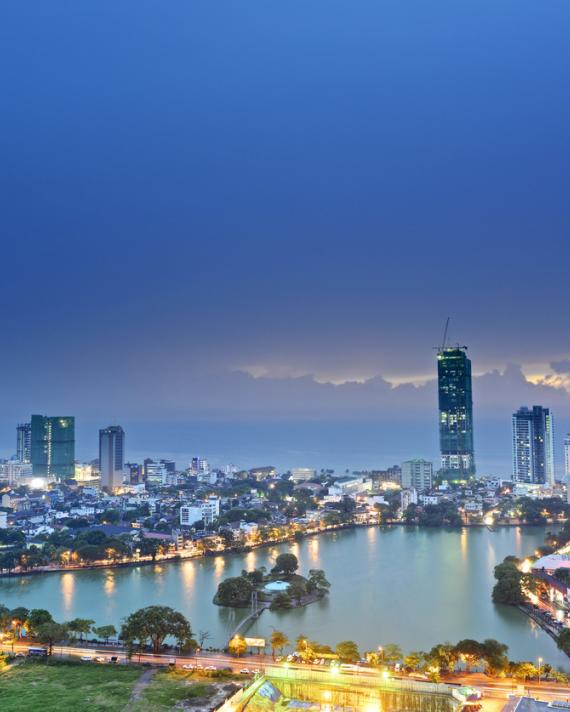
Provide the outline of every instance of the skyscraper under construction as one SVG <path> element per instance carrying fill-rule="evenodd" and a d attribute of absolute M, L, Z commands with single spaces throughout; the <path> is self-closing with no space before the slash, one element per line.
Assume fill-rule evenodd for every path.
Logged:
<path fill-rule="evenodd" d="M 467 479 L 475 474 L 475 465 L 473 435 L 473 418 L 471 362 L 466 353 L 466 346 L 447 347 L 443 344 L 438 350 L 439 431 L 440 435 L 441 467 L 440 473 L 443 479 L 452 480 Z"/>

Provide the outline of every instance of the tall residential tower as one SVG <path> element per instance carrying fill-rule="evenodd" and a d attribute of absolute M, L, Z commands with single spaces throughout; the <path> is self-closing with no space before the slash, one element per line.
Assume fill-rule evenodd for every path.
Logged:
<path fill-rule="evenodd" d="M 521 407 L 512 417 L 513 455 L 513 478 L 515 482 L 538 484 L 544 484 L 550 486 L 554 484 L 553 420 L 549 409 L 541 406 L 533 406 L 531 411 L 528 407 Z"/>
<path fill-rule="evenodd" d="M 125 435 L 121 426 L 110 426 L 99 431 L 99 462 L 101 477 L 101 487 L 111 491 L 119 487 L 123 484 L 124 472 L 124 441 Z"/>
<path fill-rule="evenodd" d="M 441 474 L 443 478 L 449 480 L 469 478 L 475 474 L 475 464 L 474 449 L 471 362 L 466 353 L 466 347 L 447 347 L 443 345 L 438 351 L 438 385 L 439 407 L 439 425 L 441 460 Z"/>
<path fill-rule="evenodd" d="M 31 423 L 17 424 L 17 442 L 16 455 L 18 462 L 27 464 L 31 462 Z"/>

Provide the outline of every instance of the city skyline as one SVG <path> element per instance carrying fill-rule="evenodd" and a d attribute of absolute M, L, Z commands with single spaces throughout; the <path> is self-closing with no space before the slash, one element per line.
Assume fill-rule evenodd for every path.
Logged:
<path fill-rule="evenodd" d="M 53 7 L 30 13 L 19 3 L 8 3 L 1 54 L 12 70 L 5 78 L 2 191 L 6 208 L 0 217 L 6 267 L 0 287 L 8 342 L 1 372 L 0 451 L 12 452 L 12 424 L 35 412 L 73 412 L 86 431 L 78 430 L 78 452 L 87 452 L 90 432 L 109 422 L 122 422 L 139 452 L 152 428 L 157 451 L 174 451 L 173 430 L 192 442 L 187 450 L 236 450 L 230 439 L 252 452 L 263 441 L 287 457 L 299 450 L 327 461 L 327 451 L 357 419 L 368 435 L 355 448 L 371 450 L 358 461 L 409 456 L 399 420 L 408 417 L 420 457 L 437 458 L 437 432 L 431 415 L 437 394 L 432 351 L 446 316 L 451 315 L 450 343 L 468 343 L 473 363 L 477 467 L 510 469 L 509 414 L 523 402 L 553 408 L 561 433 L 570 430 L 570 341 L 567 330 L 569 222 L 565 187 L 570 154 L 565 128 L 570 117 L 565 34 L 570 8 L 558 2 L 538 15 L 527 2 L 468 9 L 446 0 L 436 8 L 362 2 L 359 7 L 331 9 L 320 0 L 310 7 L 271 7 L 255 1 L 246 8 L 225 7 L 233 21 L 225 24 L 209 7 L 193 4 L 172 6 L 157 25 L 149 2 L 117 8 L 68 7 L 63 22 Z M 541 282 L 521 310 L 521 288 Z M 333 460 L 349 463 L 349 442 Z M 121 33 L 122 41 L 108 40 L 109 25 Z M 34 54 L 19 38 L 34 36 Z"/>

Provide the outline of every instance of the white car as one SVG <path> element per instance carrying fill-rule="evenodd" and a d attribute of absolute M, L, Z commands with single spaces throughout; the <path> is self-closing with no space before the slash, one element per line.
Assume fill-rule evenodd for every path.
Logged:
<path fill-rule="evenodd" d="M 194 670 L 195 668 L 196 667 L 192 664 L 183 664 L 182 667 L 182 669 L 187 670 Z"/>
<path fill-rule="evenodd" d="M 248 668 L 243 668 L 239 670 L 239 673 L 243 675 L 248 675 L 252 674 L 252 671 Z"/>
<path fill-rule="evenodd" d="M 89 662 L 93 660 L 93 657 L 89 655 L 82 655 L 80 659 L 85 662 Z"/>

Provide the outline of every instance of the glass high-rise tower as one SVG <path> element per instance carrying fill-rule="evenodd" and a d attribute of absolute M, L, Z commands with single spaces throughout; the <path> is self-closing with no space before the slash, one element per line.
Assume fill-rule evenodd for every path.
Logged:
<path fill-rule="evenodd" d="M 73 478 L 75 473 L 74 463 L 75 453 L 74 417 L 67 416 L 63 417 L 59 416 L 52 417 L 39 415 L 31 415 L 31 458 L 33 475 L 41 477 L 54 477 L 58 479 L 64 479 Z"/>
<path fill-rule="evenodd" d="M 438 350 L 439 431 L 440 437 L 441 467 L 440 473 L 443 478 L 449 480 L 469 478 L 475 474 L 473 430 L 472 380 L 470 359 L 466 356 L 466 347 L 443 347 Z"/>

